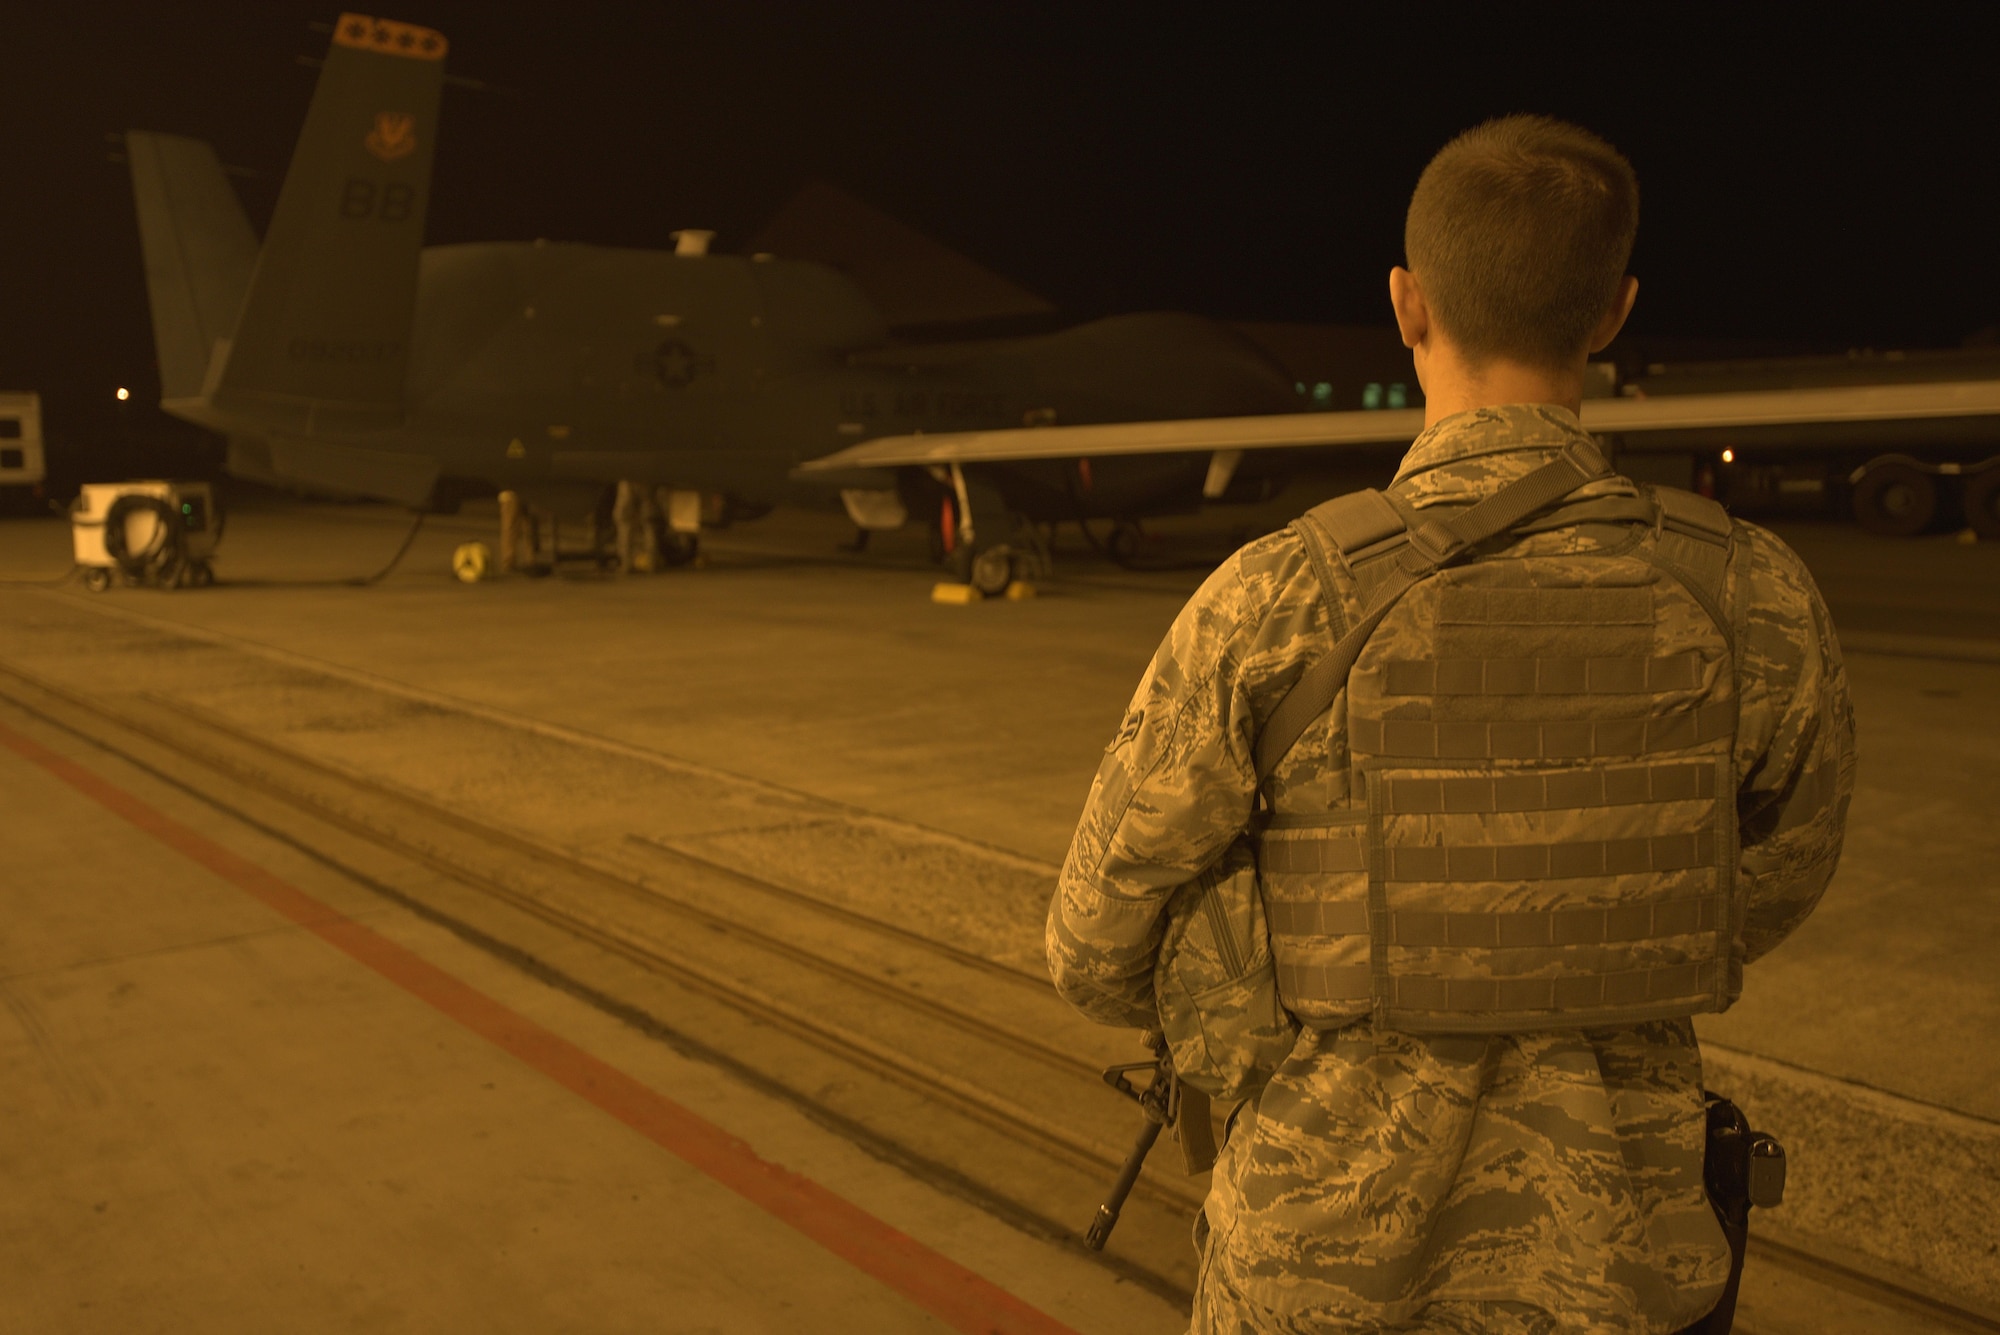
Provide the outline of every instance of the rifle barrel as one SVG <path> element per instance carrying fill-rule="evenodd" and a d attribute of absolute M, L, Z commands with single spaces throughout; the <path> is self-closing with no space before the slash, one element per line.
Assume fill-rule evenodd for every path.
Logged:
<path fill-rule="evenodd" d="M 1143 1168 L 1144 1161 L 1162 1131 L 1162 1124 L 1149 1118 L 1142 1127 L 1104 1204 L 1100 1205 L 1085 1238 L 1085 1245 L 1092 1250 L 1102 1250 L 1117 1222 L 1125 1202 Z"/>

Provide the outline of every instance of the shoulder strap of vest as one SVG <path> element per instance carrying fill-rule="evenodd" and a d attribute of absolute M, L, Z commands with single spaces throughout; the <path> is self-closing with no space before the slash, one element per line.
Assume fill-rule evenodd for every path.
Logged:
<path fill-rule="evenodd" d="M 1735 647 L 1734 626 L 1726 605 L 1727 570 L 1733 543 L 1733 522 L 1726 509 L 1716 501 L 1679 488 L 1658 486 L 1647 489 L 1658 510 L 1660 527 L 1648 554 L 1652 563 L 1678 580 L 1709 614 L 1733 651 Z"/>
<path fill-rule="evenodd" d="M 1344 558 L 1356 548 L 1351 540 L 1355 528 L 1343 522 L 1343 510 L 1355 508 L 1340 504 L 1381 495 L 1373 490 L 1340 497 L 1315 507 L 1288 525 L 1298 536 L 1320 586 L 1332 636 L 1337 641 L 1345 634 L 1346 624 L 1344 600 L 1333 573 L 1333 560 L 1336 554 Z"/>
<path fill-rule="evenodd" d="M 1559 502 L 1582 485 L 1613 475 L 1610 466 L 1590 441 L 1576 441 L 1565 447 L 1556 458 L 1450 518 L 1430 518 L 1410 531 L 1392 572 L 1377 588 L 1364 616 L 1341 634 L 1334 648 L 1305 671 L 1268 718 L 1253 747 L 1256 771 L 1260 786 L 1308 727 L 1331 707 L 1369 635 L 1406 591 L 1476 546 Z M 1405 529 L 1403 518 L 1379 491 L 1344 497 L 1330 524 L 1323 514 L 1336 503 L 1328 503 L 1310 512 L 1336 542 L 1346 533 L 1380 542 Z"/>
<path fill-rule="evenodd" d="M 1318 522 L 1343 555 L 1351 555 L 1388 538 L 1405 532 L 1406 523 L 1402 514 L 1382 491 L 1369 489 L 1336 497 L 1313 508 L 1304 517 Z"/>

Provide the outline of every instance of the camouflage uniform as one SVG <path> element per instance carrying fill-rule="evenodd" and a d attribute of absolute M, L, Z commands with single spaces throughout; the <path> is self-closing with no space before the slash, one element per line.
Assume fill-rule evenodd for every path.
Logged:
<path fill-rule="evenodd" d="M 1225 1148 L 1198 1228 L 1203 1250 L 1193 1328 L 1197 1332 L 1677 1330 L 1713 1307 L 1727 1275 L 1728 1251 L 1702 1190 L 1701 1066 L 1691 1020 L 1500 1035 L 1414 1036 L 1361 1020 L 1331 1031 L 1297 1030 L 1281 1012 L 1255 1033 L 1275 1054 L 1243 1084 L 1253 1094 Z M 1221 877 L 1232 918 L 1262 922 L 1252 875 L 1220 873 L 1240 863 L 1255 794 L 1252 743 L 1277 701 L 1334 640 L 1327 597 L 1296 535 L 1288 529 L 1243 547 L 1190 599 L 1155 657 L 1099 769 L 1050 909 L 1047 952 L 1057 989 L 1082 1012 L 1107 1024 L 1157 1024 L 1155 970 L 1180 888 Z M 1740 710 L 1735 759 L 1742 852 L 1736 887 L 1736 964 L 1769 951 L 1812 910 L 1835 867 L 1853 778 L 1853 720 L 1837 646 L 1825 607 L 1799 559 L 1765 530 L 1741 523 L 1729 574 Z M 1430 427 L 1410 448 L 1391 491 L 1419 507 L 1475 501 L 1536 468 L 1583 434 L 1574 414 L 1551 406 L 1519 405 L 1464 412 Z M 1311 728 L 1271 776 L 1274 811 L 1322 810 L 1346 797 L 1348 760 L 1337 701 L 1330 725 Z M 1520 538 L 1520 552 L 1592 551 L 1627 531 L 1587 524 Z M 1579 496 L 1634 494 L 1629 482 L 1595 482 Z"/>

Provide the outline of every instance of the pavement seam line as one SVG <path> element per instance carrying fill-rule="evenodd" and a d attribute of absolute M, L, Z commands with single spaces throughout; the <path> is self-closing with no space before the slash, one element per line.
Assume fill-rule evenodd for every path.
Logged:
<path fill-rule="evenodd" d="M 1077 1335 L 1069 1327 L 801 1174 L 760 1157 L 746 1142 L 369 928 L 160 811 L 74 761 L 0 722 L 1 745 L 322 940 L 409 994 L 531 1067 L 966 1335 Z"/>
<path fill-rule="evenodd" d="M 967 850 L 1021 870 L 1056 877 L 1060 866 L 1001 846 L 756 777 L 595 734 L 587 730 L 525 717 L 502 708 L 419 687 L 210 627 L 172 621 L 130 609 L 86 602 L 46 590 L 35 590 L 71 608 L 114 618 L 295 668 L 300 668 L 384 695 L 395 696 L 511 729 L 608 752 L 673 772 L 730 783 L 749 790 L 808 805 L 854 823 L 892 829 L 926 841 Z"/>

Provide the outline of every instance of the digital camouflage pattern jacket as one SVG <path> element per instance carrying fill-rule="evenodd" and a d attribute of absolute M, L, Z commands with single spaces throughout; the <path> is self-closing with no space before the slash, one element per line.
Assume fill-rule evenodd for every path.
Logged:
<path fill-rule="evenodd" d="M 1207 1198 L 1194 1332 L 1468 1331 L 1676 1331 L 1713 1307 L 1728 1273 L 1728 1251 L 1702 1190 L 1702 1066 L 1689 1019 L 1627 1027 L 1482 1036 L 1412 1036 L 1359 1021 L 1333 1031 L 1302 1029 L 1236 1123 Z M 1327 602 L 1299 539 L 1289 529 L 1248 544 L 1214 573 L 1181 612 L 1145 674 L 1095 778 L 1050 911 L 1047 946 L 1053 980 L 1069 1003 L 1102 1023 L 1156 1025 L 1155 968 L 1176 890 L 1240 858 L 1254 800 L 1253 741 L 1279 699 L 1334 642 Z M 1771 950 L 1813 910 L 1837 863 L 1854 767 L 1853 719 L 1837 644 L 1824 604 L 1801 561 L 1769 532 L 1739 521 L 1729 575 L 1740 711 L 1735 754 L 1742 847 L 1734 909 L 1737 965 Z M 1409 450 L 1391 490 L 1419 507 L 1473 502 L 1541 465 L 1583 433 L 1575 415 L 1556 406 L 1518 405 L 1462 412 L 1427 429 Z M 1322 810 L 1345 797 L 1350 775 L 1341 703 L 1307 734 L 1271 776 L 1274 811 Z M 1521 537 L 1519 551 L 1574 554 L 1606 545 L 1625 531 L 1585 524 Z M 1632 484 L 1612 478 L 1577 495 L 1632 495 Z M 1253 876 L 1221 877 L 1239 898 L 1255 898 Z M 1244 902 L 1226 907 L 1241 922 L 1262 916 Z"/>

